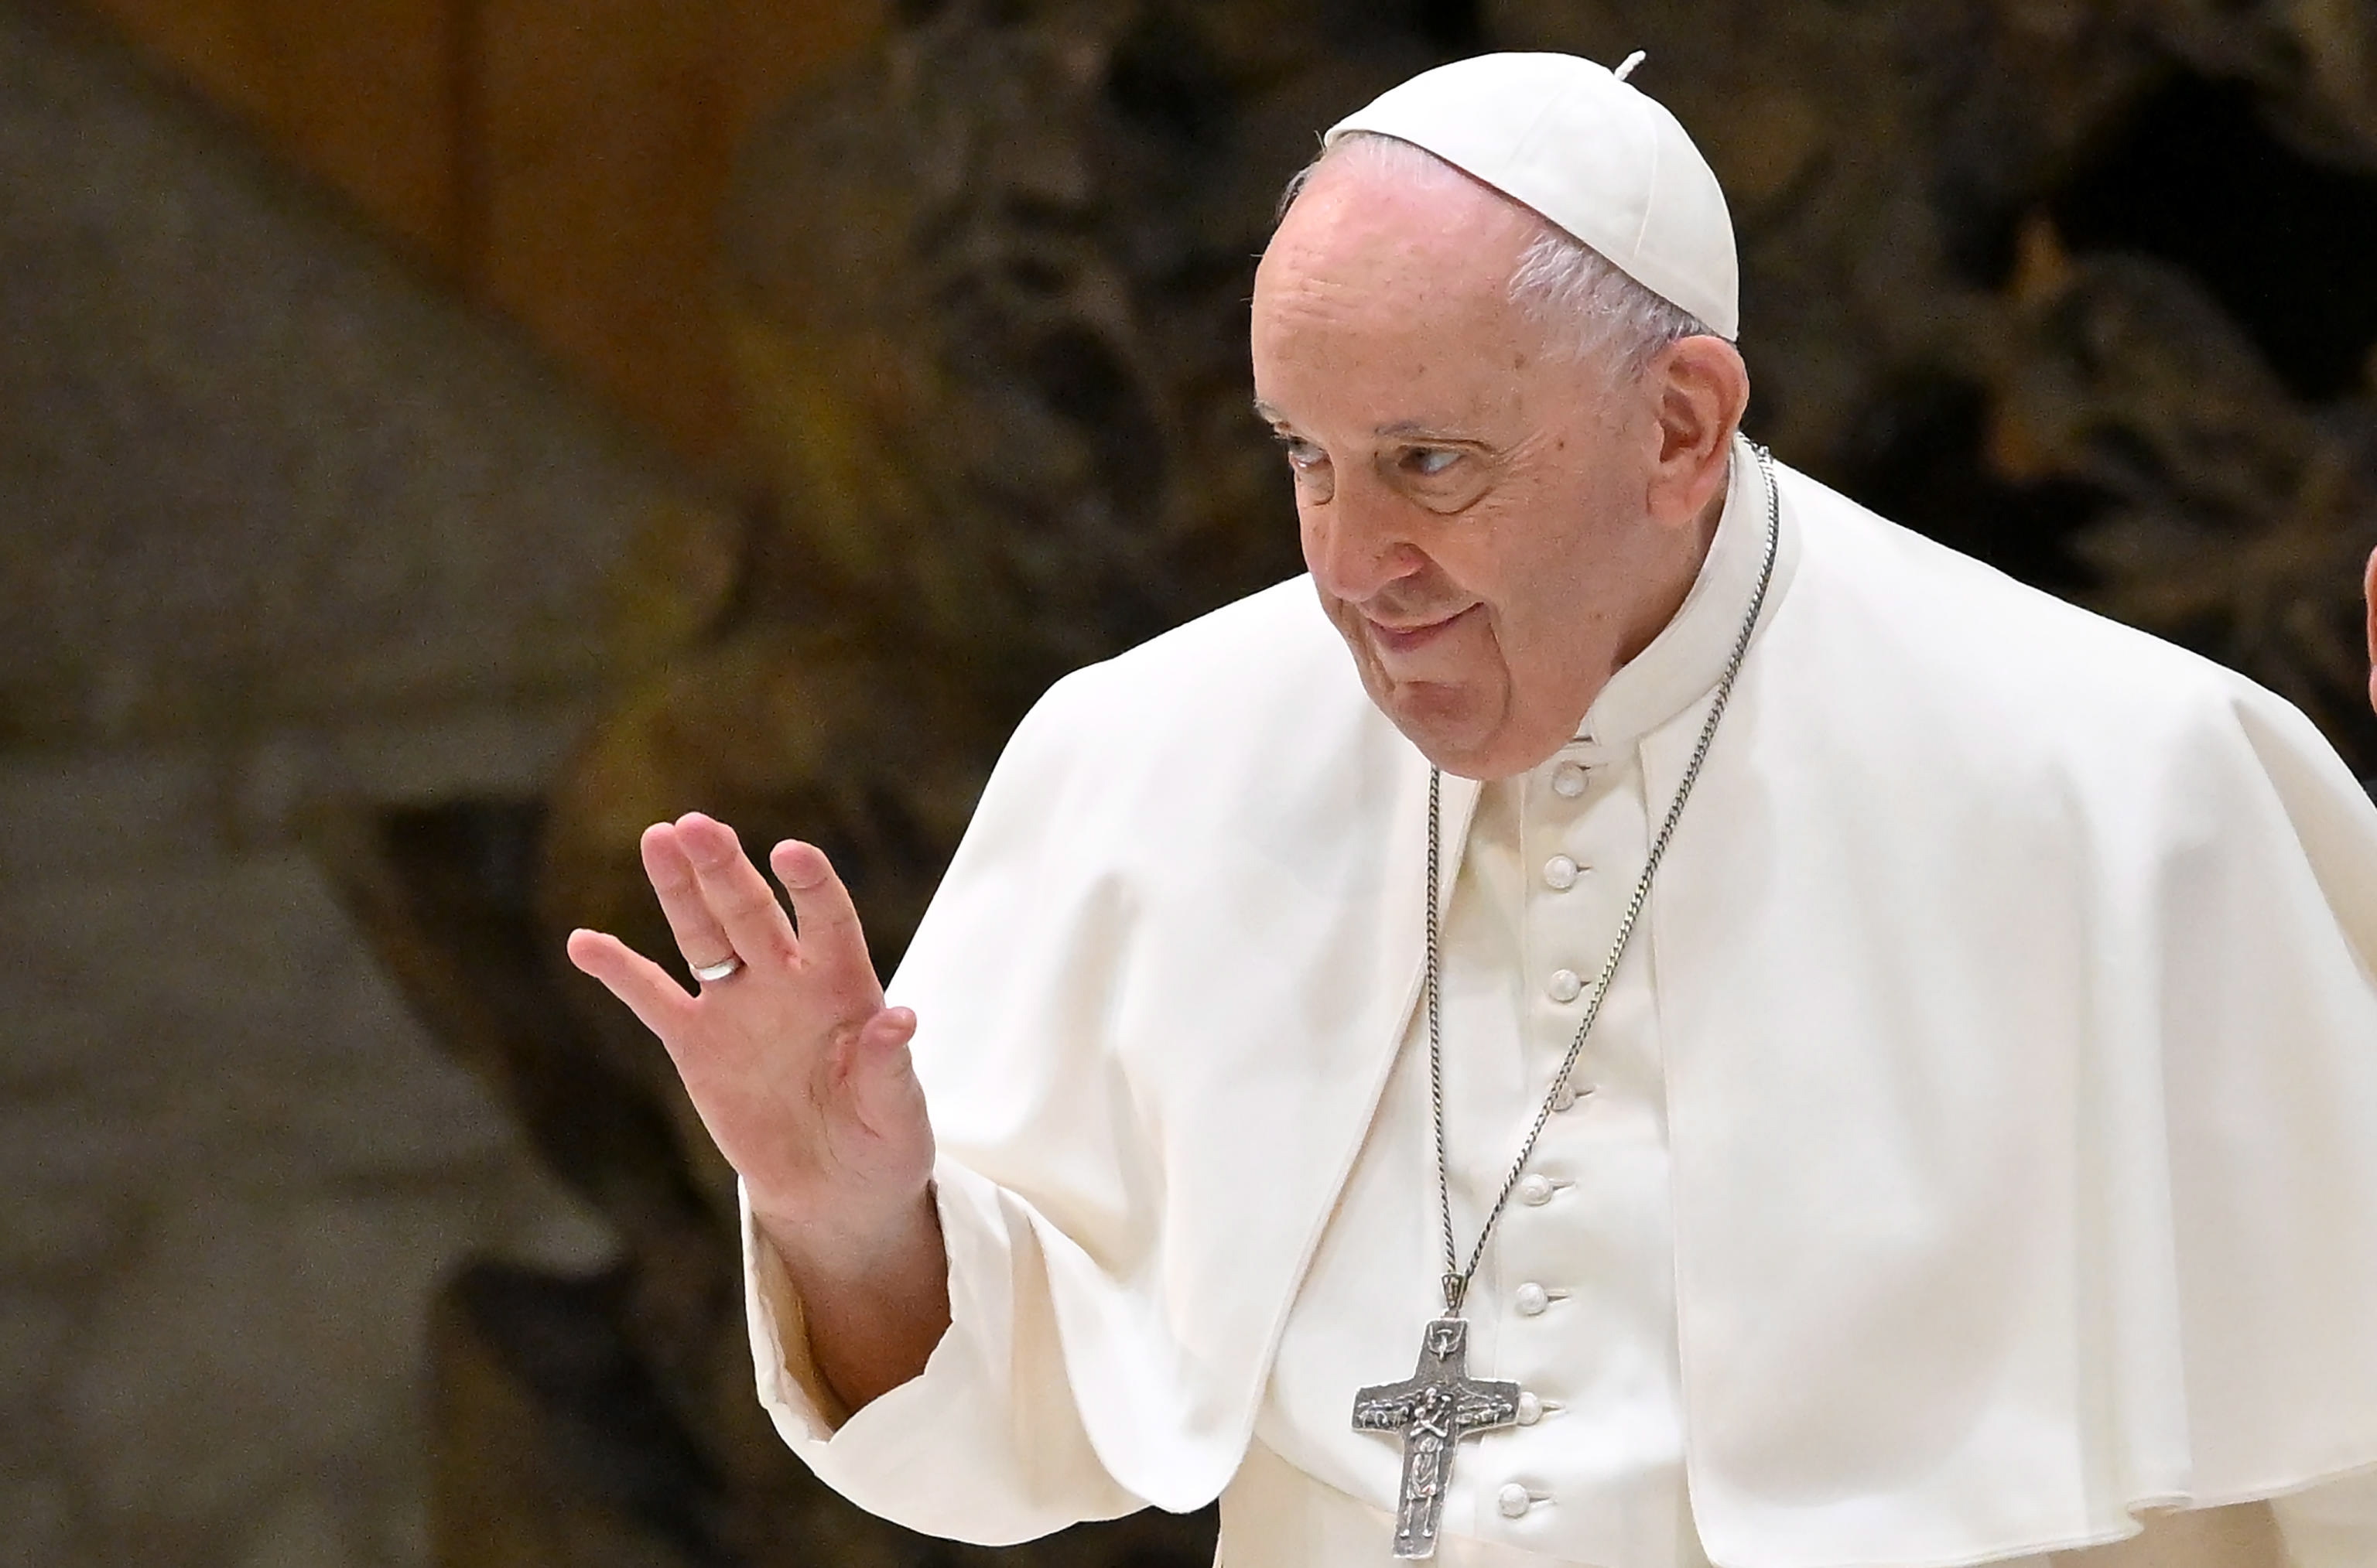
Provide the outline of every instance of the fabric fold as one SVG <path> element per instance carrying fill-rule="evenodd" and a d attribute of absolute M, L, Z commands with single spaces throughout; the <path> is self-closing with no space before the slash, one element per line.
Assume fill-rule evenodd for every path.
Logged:
<path fill-rule="evenodd" d="M 2292 707 L 2231 672 L 2060 603 L 1893 526 L 1788 469 L 1780 470 L 1789 581 L 1779 583 L 1645 917 L 1658 993 L 1674 1184 L 1677 1308 L 1693 1520 L 1720 1568 L 1916 1568 L 2017 1556 L 2131 1534 L 2136 1510 L 2290 1493 L 2377 1459 L 2377 808 Z M 791 1313 L 754 1283 L 754 1350 L 786 1441 L 861 1503 L 939 1535 L 1001 1541 L 1144 1501 L 1185 1509 L 1218 1495 L 1240 1466 L 1284 1319 L 1380 1095 L 1417 988 L 1427 766 L 1369 703 L 1302 579 L 1261 593 L 1058 684 L 1015 735 L 890 993 L 919 1015 L 915 1053 L 940 1144 L 954 1324 L 925 1374 L 832 1432 L 782 1355 Z M 1633 740 L 1654 800 L 1672 791 L 1695 729 L 1695 693 Z"/>

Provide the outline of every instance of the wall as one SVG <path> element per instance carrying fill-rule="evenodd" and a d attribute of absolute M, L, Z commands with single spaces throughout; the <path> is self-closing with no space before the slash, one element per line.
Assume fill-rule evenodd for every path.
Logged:
<path fill-rule="evenodd" d="M 734 151 L 759 114 L 880 30 L 885 0 L 85 0 L 156 64 L 262 135 L 274 148 L 343 194 L 423 267 L 524 323 L 547 349 L 687 458 L 725 464 L 735 441 L 723 341 L 711 302 L 712 218 Z"/>
<path fill-rule="evenodd" d="M 298 837 L 312 802 L 340 795 L 384 802 L 534 792 L 606 697 L 603 580 L 648 519 L 697 514 L 699 496 L 515 332 L 392 261 L 341 205 L 255 152 L 250 137 L 158 85 L 96 29 L 28 0 L 0 6 L 0 1563 L 60 1568 L 415 1568 L 430 1559 L 426 1348 L 430 1293 L 465 1257 L 497 1254 L 567 1272 L 602 1263 L 610 1236 L 539 1170 L 501 1111 L 426 1035 L 355 932 Z"/>

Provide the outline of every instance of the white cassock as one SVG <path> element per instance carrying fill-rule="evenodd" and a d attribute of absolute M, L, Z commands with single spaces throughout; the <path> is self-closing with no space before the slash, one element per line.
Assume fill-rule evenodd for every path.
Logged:
<path fill-rule="evenodd" d="M 2024 1560 L 2134 1534 L 2139 1514 L 2279 1496 L 2291 1559 L 2311 1568 L 2376 1562 L 2377 1367 L 2377 810 L 2300 714 L 2239 675 L 2017 585 L 1781 469 L 1781 549 L 1770 598 L 1729 709 L 1576 1077 L 1583 1094 L 1553 1118 L 1469 1298 L 1471 1373 L 1522 1383 L 1527 1423 L 1462 1443 L 1443 1521 L 1448 1568 L 1897 1568 Z M 953 1324 L 922 1374 L 845 1420 L 818 1384 L 782 1265 L 746 1224 L 758 1387 L 788 1443 L 867 1509 L 929 1533 L 1000 1543 L 1151 1503 L 1184 1511 L 1221 1495 L 1229 1568 L 1386 1563 L 1400 1449 L 1349 1426 L 1355 1389 L 1406 1375 L 1441 1298 L 1421 982 L 1427 765 L 1364 695 L 1344 647 L 1302 580 L 1263 592 L 1058 684 L 1018 731 L 891 991 L 921 1018 L 915 1051 L 937 1132 Z M 1481 788 L 1447 778 L 1446 1066 L 1454 1217 L 1465 1248 L 1539 1104 L 1696 737 L 1756 577 L 1766 508 L 1756 465 L 1739 452 L 1723 527 L 1677 620 L 1597 697 L 1576 741 L 1531 774 Z"/>

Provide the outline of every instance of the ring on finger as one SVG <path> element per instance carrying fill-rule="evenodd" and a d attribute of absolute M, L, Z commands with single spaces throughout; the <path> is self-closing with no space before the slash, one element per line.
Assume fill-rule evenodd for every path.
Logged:
<path fill-rule="evenodd" d="M 730 953 L 723 959 L 711 965 L 692 965 L 690 972 L 697 980 L 706 983 L 721 981 L 734 975 L 745 966 L 738 955 Z"/>

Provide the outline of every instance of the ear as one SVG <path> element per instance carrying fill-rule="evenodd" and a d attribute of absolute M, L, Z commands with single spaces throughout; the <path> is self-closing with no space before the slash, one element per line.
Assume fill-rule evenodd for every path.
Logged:
<path fill-rule="evenodd" d="M 1662 350 L 1644 371 L 1644 386 L 1653 399 L 1656 438 L 1647 501 L 1653 518 L 1670 528 L 1689 527 L 1700 518 L 1725 482 L 1732 440 L 1745 413 L 1749 394 L 1747 369 L 1737 349 L 1724 339 L 1706 335 L 1681 339 Z"/>

